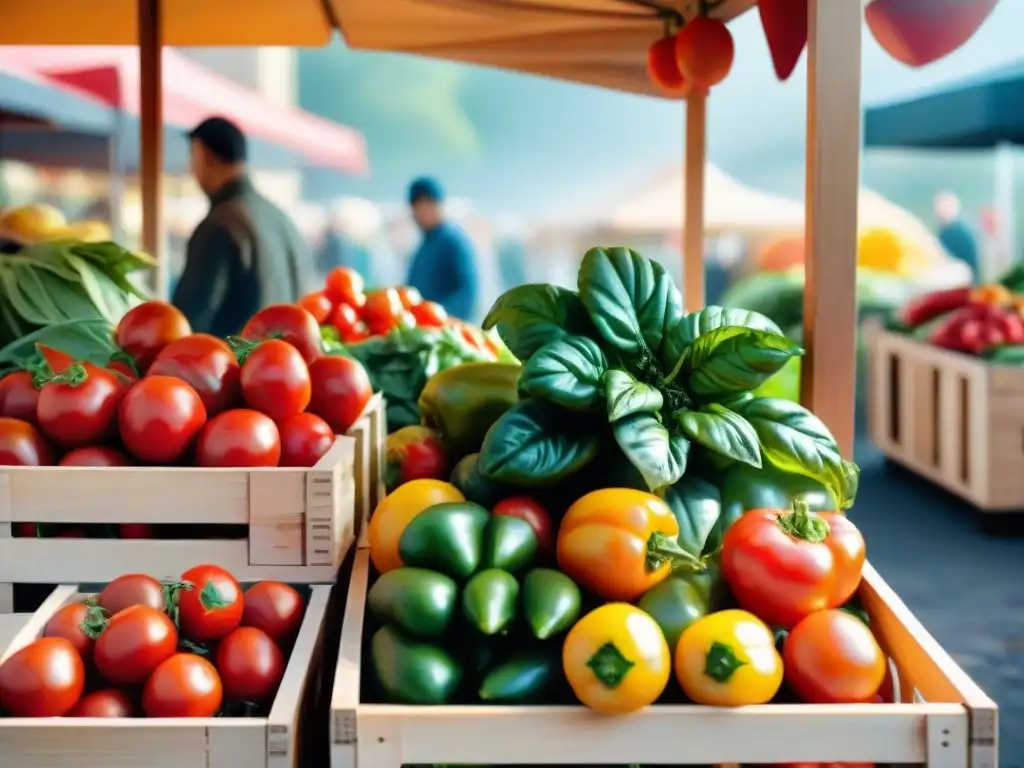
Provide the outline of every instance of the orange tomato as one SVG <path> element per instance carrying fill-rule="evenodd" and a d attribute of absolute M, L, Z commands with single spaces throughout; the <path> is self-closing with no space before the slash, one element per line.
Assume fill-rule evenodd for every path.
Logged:
<path fill-rule="evenodd" d="M 407 310 L 411 310 L 422 302 L 423 298 L 418 289 L 406 286 L 401 286 L 396 289 L 403 307 Z"/>
<path fill-rule="evenodd" d="M 319 324 L 325 323 L 332 312 L 333 306 L 332 302 L 323 291 L 308 294 L 299 299 L 298 305 L 312 314 Z"/>
<path fill-rule="evenodd" d="M 557 559 L 560 569 L 577 583 L 607 601 L 632 602 L 670 575 L 675 567 L 690 567 L 695 571 L 704 568 L 700 560 L 679 547 L 676 540 L 680 532 L 677 520 L 666 503 L 652 494 L 632 489 L 614 488 L 591 492 L 573 503 L 564 516 L 557 538 Z"/>
<path fill-rule="evenodd" d="M 681 72 L 676 57 L 676 43 L 675 36 L 666 36 L 652 43 L 648 51 L 647 60 L 647 70 L 649 78 L 662 92 L 669 96 L 681 98 L 686 96 L 689 92 L 690 88 L 685 78 Z"/>
<path fill-rule="evenodd" d="M 701 16 L 693 19 L 682 28 L 676 37 L 675 52 L 678 67 L 683 76 L 696 88 L 706 89 L 723 81 L 730 72 L 733 62 L 735 50 L 732 35 L 722 21 Z"/>
<path fill-rule="evenodd" d="M 403 563 L 399 554 L 399 541 L 409 523 L 426 509 L 440 503 L 465 501 L 465 497 L 455 486 L 439 480 L 427 479 L 417 479 L 401 485 L 380 502 L 370 518 L 368 536 L 371 561 L 380 574 L 402 567 Z"/>

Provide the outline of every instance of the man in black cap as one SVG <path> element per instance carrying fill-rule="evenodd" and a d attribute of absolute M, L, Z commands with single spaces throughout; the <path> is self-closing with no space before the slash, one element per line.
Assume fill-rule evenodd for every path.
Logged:
<path fill-rule="evenodd" d="M 173 302 L 187 317 L 193 330 L 222 337 L 238 333 L 251 316 L 264 306 L 297 301 L 311 273 L 311 257 L 296 227 L 287 215 L 255 190 L 246 173 L 246 138 L 238 127 L 226 118 L 214 117 L 203 121 L 190 134 L 192 171 L 199 185 L 210 199 L 210 211 L 189 239 L 185 268 L 174 294 Z"/>
<path fill-rule="evenodd" d="M 442 206 L 444 197 L 440 184 L 432 178 L 419 178 L 410 185 L 408 198 L 414 219 L 423 234 L 423 239 L 412 260 L 407 281 L 408 285 L 418 289 L 423 298 L 441 304 L 450 316 L 467 321 L 473 321 L 476 308 L 479 280 L 478 267 L 472 245 L 467 235 L 457 226 L 444 218 Z"/>

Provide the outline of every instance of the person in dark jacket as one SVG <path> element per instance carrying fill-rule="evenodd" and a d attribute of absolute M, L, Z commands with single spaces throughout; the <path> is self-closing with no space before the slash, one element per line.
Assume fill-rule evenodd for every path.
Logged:
<path fill-rule="evenodd" d="M 423 239 L 412 259 L 407 281 L 408 286 L 418 289 L 424 299 L 441 304 L 450 316 L 464 320 L 473 321 L 478 297 L 479 285 L 478 265 L 472 244 L 461 228 L 445 219 L 443 213 L 443 190 L 435 179 L 419 178 L 410 185 L 408 198 L 414 220 L 423 234 Z"/>
<path fill-rule="evenodd" d="M 193 330 L 222 337 L 238 333 L 251 316 L 266 305 L 295 302 L 303 292 L 312 271 L 311 259 L 307 247 L 293 222 L 284 212 L 256 191 L 246 173 L 246 138 L 237 126 L 225 118 L 213 117 L 202 122 L 190 133 L 192 173 L 210 201 L 210 211 L 193 233 L 187 245 L 185 267 L 174 293 L 173 302 L 187 317 Z"/>

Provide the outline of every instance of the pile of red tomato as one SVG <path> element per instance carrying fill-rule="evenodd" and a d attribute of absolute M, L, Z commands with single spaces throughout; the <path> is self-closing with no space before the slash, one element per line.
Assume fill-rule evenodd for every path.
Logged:
<path fill-rule="evenodd" d="M 366 372 L 355 359 L 324 354 L 319 325 L 307 311 L 295 305 L 275 305 L 261 310 L 247 323 L 240 336 L 226 340 L 202 333 L 192 333 L 186 318 L 170 304 L 153 300 L 131 309 L 116 327 L 114 340 L 120 350 L 106 368 L 76 360 L 54 349 L 39 347 L 47 364 L 42 371 L 17 371 L 0 379 L 0 465 L 124 466 L 136 464 L 214 467 L 312 467 L 332 445 L 336 434 L 345 434 L 368 405 L 373 392 Z"/>
<path fill-rule="evenodd" d="M 186 571 L 179 582 L 162 583 L 144 574 L 127 574 L 113 581 L 97 595 L 83 602 L 66 604 L 47 622 L 41 637 L 11 655 L 0 667 L 0 711 L 11 717 L 212 717 L 221 713 L 237 716 L 266 713 L 276 693 L 305 611 L 304 599 L 294 588 L 276 581 L 258 582 L 245 591 L 230 573 L 215 565 L 199 565 Z"/>

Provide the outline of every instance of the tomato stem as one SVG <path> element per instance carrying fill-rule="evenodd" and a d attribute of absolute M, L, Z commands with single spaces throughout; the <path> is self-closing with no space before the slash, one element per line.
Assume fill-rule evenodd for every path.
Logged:
<path fill-rule="evenodd" d="M 586 663 L 601 683 L 607 688 L 614 689 L 620 684 L 635 663 L 625 658 L 619 649 L 612 642 L 607 642 L 596 651 Z"/>
<path fill-rule="evenodd" d="M 805 540 L 811 543 L 821 543 L 828 537 L 830 530 L 827 521 L 812 512 L 808 503 L 802 499 L 796 499 L 792 505 L 792 512 L 785 514 L 779 515 L 777 519 L 784 532 L 793 537 Z"/>
<path fill-rule="evenodd" d="M 655 532 L 648 538 L 646 549 L 646 567 L 648 571 L 655 571 L 668 561 L 674 570 L 687 570 L 694 572 L 705 570 L 706 564 L 702 559 L 693 555 L 680 547 L 675 538 L 660 532 Z"/>
<path fill-rule="evenodd" d="M 128 353 L 122 350 L 117 350 L 109 358 L 108 363 L 120 362 L 127 366 L 133 373 L 136 378 L 139 378 L 140 374 L 136 359 Z"/>
<path fill-rule="evenodd" d="M 239 364 L 243 365 L 252 353 L 260 343 L 259 341 L 254 341 L 238 336 L 228 336 L 226 340 L 233 353 L 234 353 Z"/>
<path fill-rule="evenodd" d="M 87 613 L 80 624 L 80 628 L 83 634 L 93 640 L 97 639 L 106 627 L 108 622 L 109 615 L 106 610 L 88 601 L 85 603 L 87 607 Z"/>
<path fill-rule="evenodd" d="M 748 663 L 738 658 L 731 646 L 715 640 L 707 653 L 704 673 L 719 683 L 727 683 L 737 670 Z"/>
<path fill-rule="evenodd" d="M 74 388 L 84 383 L 88 378 L 88 373 L 85 367 L 79 362 L 73 362 L 58 374 L 48 369 L 36 371 L 33 378 L 33 387 L 40 389 L 47 384 L 66 384 Z"/>

